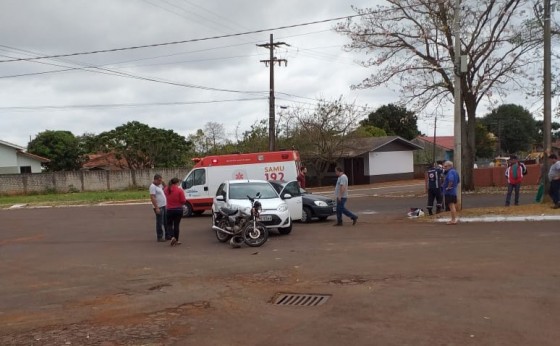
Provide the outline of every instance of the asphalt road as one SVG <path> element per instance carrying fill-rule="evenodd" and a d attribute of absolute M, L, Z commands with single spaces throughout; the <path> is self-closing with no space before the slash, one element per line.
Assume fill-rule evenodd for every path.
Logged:
<path fill-rule="evenodd" d="M 331 227 L 333 221 L 295 225 L 292 234 L 285 236 L 273 235 L 263 247 L 234 249 L 217 241 L 210 229 L 209 215 L 182 220 L 182 246 L 172 247 L 155 241 L 153 213 L 147 204 L 141 205 L 0 210 L 0 345 L 341 345 L 557 345 L 560 337 L 559 259 L 560 233 L 556 222 L 468 223 L 451 226 L 409 220 L 405 216 L 409 207 L 424 203 L 426 198 L 403 194 L 399 197 L 353 196 L 347 205 L 360 216 L 357 226 Z M 272 303 L 279 293 L 324 295 L 329 299 L 320 306 L 282 306 Z M 504 196 L 499 195 L 465 196 L 465 203 L 501 205 Z"/>

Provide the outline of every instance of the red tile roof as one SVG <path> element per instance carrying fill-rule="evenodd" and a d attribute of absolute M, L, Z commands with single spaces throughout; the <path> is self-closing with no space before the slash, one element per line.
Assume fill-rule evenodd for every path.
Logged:
<path fill-rule="evenodd" d="M 439 146 L 448 150 L 454 150 L 454 136 L 436 136 L 436 139 L 435 144 Z M 434 143 L 434 137 L 424 136 L 418 136 L 417 138 L 432 144 Z"/>

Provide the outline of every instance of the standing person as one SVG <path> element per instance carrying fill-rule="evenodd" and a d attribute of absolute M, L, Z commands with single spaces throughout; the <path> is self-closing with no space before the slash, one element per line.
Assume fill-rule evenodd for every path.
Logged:
<path fill-rule="evenodd" d="M 428 170 L 426 174 L 428 195 L 428 199 L 427 208 L 429 215 L 433 215 L 433 209 L 434 199 L 436 202 L 436 215 L 442 211 L 442 190 L 441 190 L 443 171 L 442 169 L 438 167 L 437 163 L 434 163 Z"/>
<path fill-rule="evenodd" d="M 348 197 L 348 179 L 341 167 L 336 167 L 335 172 L 338 178 L 336 183 L 335 190 L 335 196 L 337 203 L 336 207 L 337 221 L 333 226 L 342 226 L 342 213 L 352 219 L 352 225 L 356 224 L 358 217 L 347 209 L 346 209 L 345 205 Z"/>
<path fill-rule="evenodd" d="M 457 187 L 460 181 L 459 175 L 456 171 L 453 166 L 453 162 L 449 161 L 446 161 L 443 166 L 446 173 L 445 178 L 443 185 L 446 203 L 449 207 L 451 214 L 451 220 L 446 224 L 451 225 L 455 225 L 458 223 L 456 206 L 457 202 Z"/>
<path fill-rule="evenodd" d="M 153 207 L 154 212 L 156 216 L 156 233 L 158 242 L 163 242 L 171 239 L 168 233 L 166 225 L 166 207 L 167 201 L 163 189 L 165 186 L 163 182 L 162 176 L 159 174 L 155 174 L 153 181 L 149 188 L 150 197 Z M 165 239 L 164 236 L 164 231 L 165 233 Z"/>
<path fill-rule="evenodd" d="M 297 177 L 297 180 L 301 189 L 306 187 L 306 180 L 307 168 L 303 166 L 302 166 L 299 173 Z"/>
<path fill-rule="evenodd" d="M 170 245 L 173 246 L 182 244 L 179 240 L 179 226 L 183 216 L 183 206 L 186 202 L 186 198 L 183 190 L 179 185 L 180 180 L 174 176 L 169 182 L 168 186 L 164 190 L 165 196 L 167 200 L 167 206 L 166 210 L 167 216 L 167 230 L 172 236 Z"/>
<path fill-rule="evenodd" d="M 553 203 L 554 203 L 553 208 L 556 209 L 560 208 L 560 163 L 556 154 L 551 154 L 548 156 L 550 163 L 550 168 L 548 174 L 549 182 L 550 180 L 549 194 L 552 199 Z"/>
<path fill-rule="evenodd" d="M 524 176 L 527 172 L 525 165 L 518 160 L 517 156 L 512 155 L 509 160 L 509 164 L 506 170 L 505 175 L 508 183 L 508 187 L 505 204 L 506 208 L 510 206 L 512 191 L 516 192 L 515 193 L 514 205 L 519 205 L 519 193 L 522 180 Z"/>

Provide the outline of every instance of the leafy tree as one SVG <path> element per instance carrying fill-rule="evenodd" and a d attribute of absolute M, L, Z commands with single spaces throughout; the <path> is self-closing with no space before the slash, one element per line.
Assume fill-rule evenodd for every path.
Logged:
<path fill-rule="evenodd" d="M 394 0 L 387 0 L 388 6 L 380 6 L 375 9 L 355 9 L 361 15 L 356 23 L 351 19 L 337 25 L 336 30 L 352 39 L 346 49 L 367 52 L 367 60 L 362 62 L 363 66 L 372 69 L 372 74 L 354 88 L 374 88 L 392 83 L 398 85 L 402 98 L 401 102 L 416 111 L 434 104 L 444 104 L 453 100 L 455 71 L 460 71 L 455 65 L 457 54 L 454 47 L 454 1 Z M 466 71 L 460 74 L 462 104 L 467 109 L 462 114 L 461 124 L 467 124 L 467 129 L 462 129 L 463 159 L 465 168 L 462 178 L 462 185 L 465 190 L 474 190 L 473 167 L 475 151 L 476 115 L 477 108 L 484 97 L 499 97 L 516 90 L 525 90 L 531 81 L 532 76 L 526 76 L 527 66 L 534 62 L 529 57 L 542 40 L 541 30 L 533 26 L 520 25 L 522 17 L 528 13 L 525 0 L 488 0 L 484 1 L 464 1 L 460 3 L 461 50 L 460 54 L 468 57 Z M 518 82 L 526 77 L 526 83 Z"/>
<path fill-rule="evenodd" d="M 269 142 L 268 135 L 268 119 L 261 119 L 260 121 L 256 121 L 251 127 L 250 130 L 244 132 L 243 137 L 241 141 L 237 143 L 237 151 L 242 152 L 254 152 L 267 151 Z"/>
<path fill-rule="evenodd" d="M 537 134 L 535 139 L 535 143 L 544 143 L 544 138 L 543 134 L 544 124 L 543 120 L 537 120 L 536 123 Z M 560 139 L 560 123 L 556 122 L 552 122 L 551 125 L 552 135 L 551 139 L 554 141 Z"/>
<path fill-rule="evenodd" d="M 192 143 L 187 141 L 184 137 L 177 134 L 173 131 L 154 128 L 136 121 L 132 121 L 118 127 L 113 130 L 99 134 L 99 140 L 103 142 L 105 152 L 114 152 L 118 159 L 125 159 L 131 169 L 162 167 L 179 167 L 184 166 L 187 162 L 187 154 L 191 149 Z"/>
<path fill-rule="evenodd" d="M 376 127 L 385 131 L 387 135 L 394 135 L 402 137 L 408 140 L 411 140 L 420 135 L 417 125 L 417 117 L 414 112 L 409 111 L 402 107 L 393 104 L 389 104 L 381 107 L 369 114 L 367 119 L 361 121 L 360 125 L 370 125 Z"/>
<path fill-rule="evenodd" d="M 380 137 L 387 136 L 387 135 L 386 131 L 380 128 L 370 125 L 361 125 L 361 126 L 357 128 L 354 132 L 357 138 L 358 137 Z"/>
<path fill-rule="evenodd" d="M 348 149 L 348 142 L 354 136 L 354 132 L 358 118 L 362 114 L 355 105 L 342 103 L 342 98 L 330 102 L 323 100 L 318 103 L 314 111 L 308 112 L 302 110 L 296 115 L 298 124 L 297 128 L 297 132 L 293 134 L 293 138 L 294 146 L 298 149 L 303 160 L 308 167 L 313 171 L 317 173 L 319 185 L 320 184 L 330 165 L 336 163 L 346 149 Z"/>
<path fill-rule="evenodd" d="M 495 109 L 490 113 L 480 119 L 487 129 L 498 138 L 499 154 L 512 154 L 530 150 L 537 136 L 537 124 L 532 115 L 529 111 L 520 106 L 511 104 L 506 104 Z"/>
<path fill-rule="evenodd" d="M 497 139 L 495 135 L 489 132 L 487 128 L 482 123 L 478 122 L 476 127 L 476 131 L 477 131 L 475 136 L 476 140 L 476 158 L 490 158 L 495 156 L 495 151 L 496 143 Z"/>
<path fill-rule="evenodd" d="M 193 157 L 202 157 L 206 155 L 209 151 L 209 147 L 208 143 L 209 143 L 202 129 L 198 129 L 195 134 L 188 135 L 187 140 L 192 143 L 190 156 Z"/>
<path fill-rule="evenodd" d="M 83 161 L 82 151 L 80 147 L 80 141 L 69 131 L 58 131 L 48 130 L 38 134 L 35 138 L 28 143 L 28 152 L 37 155 L 50 159 L 51 161 L 45 164 L 47 171 L 79 170 Z"/>

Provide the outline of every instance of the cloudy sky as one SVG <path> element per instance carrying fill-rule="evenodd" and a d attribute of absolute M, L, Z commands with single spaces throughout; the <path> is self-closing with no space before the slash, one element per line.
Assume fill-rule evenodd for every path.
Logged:
<path fill-rule="evenodd" d="M 39 1 L 1 0 L 0 5 L 0 31 L 4 33 L 0 45 L 0 139 L 26 147 L 30 139 L 45 130 L 68 130 L 77 135 L 107 131 L 127 122 L 136 120 L 154 127 L 174 130 L 181 135 L 187 136 L 211 121 L 223 124 L 229 134 L 233 134 L 236 128 L 246 130 L 256 121 L 268 118 L 268 98 L 269 70 L 260 60 L 268 59 L 269 50 L 256 46 L 268 42 L 271 33 L 275 40 L 291 44 L 277 49 L 276 58 L 289 60 L 287 66 L 275 67 L 276 106 L 312 108 L 320 98 L 333 100 L 342 95 L 345 101 L 375 108 L 397 100 L 398 96 L 389 89 L 351 90 L 350 86 L 359 82 L 371 72 L 355 63 L 359 58 L 358 54 L 344 52 L 342 46 L 348 39 L 332 31 L 333 22 L 272 30 L 264 30 L 353 15 L 352 5 L 362 8 L 385 2 L 381 0 L 287 0 L 282 1 L 230 0 L 60 0 Z M 133 47 L 153 44 L 154 47 L 45 59 L 30 58 Z M 453 132 L 451 114 L 438 120 L 438 134 L 450 136 Z M 421 132 L 432 134 L 433 119 L 426 117 L 418 122 Z M 262 30 L 257 33 L 221 38 L 216 37 Z M 164 45 L 158 44 L 199 39 L 207 40 Z"/>

